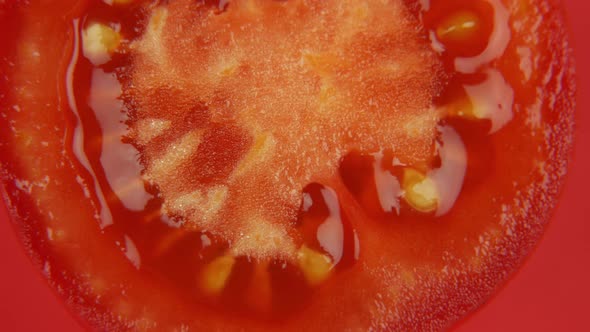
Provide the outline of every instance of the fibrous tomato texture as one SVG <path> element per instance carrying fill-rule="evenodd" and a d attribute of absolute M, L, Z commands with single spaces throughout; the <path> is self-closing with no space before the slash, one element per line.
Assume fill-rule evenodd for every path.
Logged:
<path fill-rule="evenodd" d="M 402 162 L 414 164 L 431 158 L 438 116 L 432 102 L 442 67 L 418 29 L 408 9 L 400 2 L 364 1 L 279 2 L 265 1 L 239 1 L 230 4 L 223 14 L 212 13 L 210 6 L 193 1 L 176 1 L 167 6 L 157 7 L 151 17 L 145 35 L 131 45 L 134 58 L 128 98 L 133 104 L 132 127 L 146 167 L 145 177 L 160 188 L 168 212 L 184 217 L 184 223 L 222 235 L 232 243 L 236 253 L 254 256 L 294 256 L 295 243 L 288 234 L 297 217 L 303 188 L 310 183 L 337 181 L 340 160 L 351 150 L 376 151 L 390 148 Z"/>
<path fill-rule="evenodd" d="M 91 328 L 99 330 L 350 330 L 432 331 L 448 328 L 490 297 L 521 263 L 540 236 L 555 203 L 565 173 L 572 134 L 574 82 L 571 54 L 559 5 L 553 1 L 513 0 L 400 0 L 334 1 L 330 0 L 130 1 L 69 0 L 50 5 L 45 2 L 8 1 L 0 3 L 0 29 L 7 46 L 1 51 L 0 112 L 0 172 L 5 200 L 24 244 L 53 287 Z"/>

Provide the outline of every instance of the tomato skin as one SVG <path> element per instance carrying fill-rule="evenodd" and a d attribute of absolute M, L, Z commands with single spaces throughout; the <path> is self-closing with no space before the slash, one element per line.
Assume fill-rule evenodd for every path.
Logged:
<path fill-rule="evenodd" d="M 55 164 L 45 165 L 32 156 L 43 155 L 47 153 L 41 146 L 27 145 L 27 137 L 14 137 L 8 133 L 1 140 L 10 143 L 3 154 L 2 165 L 4 181 L 15 219 L 27 220 L 18 224 L 33 226 L 23 235 L 39 246 L 33 248 L 34 255 L 46 253 L 46 257 L 38 258 L 38 262 L 51 261 L 56 267 L 55 271 L 68 271 L 68 264 L 81 264 L 93 257 L 92 248 L 100 241 L 91 239 L 76 253 L 77 257 L 70 257 L 71 253 L 63 252 L 53 252 L 59 250 L 46 245 L 45 233 L 37 231 L 49 222 L 48 211 L 39 211 L 38 203 L 20 188 L 14 179 L 30 178 L 40 180 L 44 177 L 39 174 L 27 174 L 27 170 L 38 170 L 42 175 L 46 172 L 64 180 L 62 184 L 51 189 L 63 195 L 43 195 L 37 185 L 33 185 L 32 189 L 45 206 L 62 206 L 57 211 L 51 210 L 54 217 L 70 220 L 72 215 L 93 220 L 92 208 L 84 198 L 83 192 L 71 174 L 77 174 L 79 170 L 72 161 L 75 157 L 54 153 L 49 160 L 56 160 Z M 533 224 L 521 225 L 513 232 L 517 235 L 507 247 L 516 251 L 509 254 L 499 251 L 488 258 L 493 262 L 486 266 L 486 270 L 477 272 L 472 275 L 458 275 L 453 281 L 451 287 L 436 277 L 419 281 L 426 286 L 419 291 L 411 288 L 395 290 L 406 300 L 404 310 L 415 313 L 420 317 L 426 317 L 419 321 L 399 321 L 394 327 L 386 325 L 392 322 L 382 321 L 381 329 L 410 330 L 427 330 L 445 326 L 476 306 L 482 298 L 486 297 L 496 284 L 492 281 L 505 279 L 506 266 L 516 266 L 540 235 L 548 217 L 540 217 Z M 40 134 L 50 144 L 56 144 L 63 148 L 63 134 L 66 130 L 63 124 L 76 121 L 62 114 L 36 112 L 16 120 L 26 130 L 27 124 L 36 122 L 61 125 L 60 129 L 52 132 L 50 124 Z M 568 146 L 568 122 L 571 115 L 566 111 L 572 109 L 571 96 L 562 95 L 558 100 L 554 111 L 548 113 L 548 121 L 564 126 L 565 133 L 560 134 L 553 143 L 558 150 L 554 152 L 556 157 L 561 158 L 568 155 L 568 150 L 561 150 L 563 146 Z M 92 293 L 81 296 L 76 294 L 70 299 L 71 305 L 86 313 L 85 318 L 98 326 L 121 329 L 123 322 L 105 321 L 100 308 L 90 313 L 84 310 L 85 302 L 92 300 Z M 107 262 L 117 262 L 123 266 L 127 263 L 121 258 L 116 249 L 104 253 L 103 261 L 90 264 L 90 269 L 95 269 L 98 274 L 108 267 Z M 66 69 L 63 63 L 54 73 L 46 71 L 47 77 L 40 84 L 44 87 L 59 85 L 54 78 L 61 76 Z M 392 268 L 388 271 L 378 264 L 383 262 L 373 262 L 374 268 L 382 274 L 383 280 L 397 280 L 401 277 L 390 275 L 396 272 L 403 276 L 403 271 Z M 558 193 L 552 189 L 546 198 L 548 206 L 533 208 L 542 210 L 534 211 L 536 215 L 548 215 L 551 203 Z M 498 150 L 519 148 L 511 145 L 511 135 L 507 134 L 498 139 Z M 367 232 L 361 240 L 362 243 L 369 243 L 376 238 L 386 236 L 377 234 L 381 226 L 372 226 L 377 232 Z M 364 257 L 379 257 L 383 248 L 369 246 L 363 252 Z M 48 93 L 45 99 L 55 108 L 64 107 L 65 99 L 60 100 Z M 98 227 L 93 224 L 76 226 L 80 236 L 86 232 L 97 232 Z M 377 282 L 373 285 L 360 283 L 359 279 L 348 287 L 362 289 L 369 289 L 373 286 L 377 289 L 383 286 Z M 62 281 L 56 276 L 58 272 L 51 276 L 56 284 L 71 288 L 73 282 L 64 277 Z M 59 23 L 56 28 L 57 35 L 67 35 L 72 33 L 67 24 Z M 574 89 L 571 73 L 567 71 L 565 80 L 565 90 L 571 93 Z M 319 292 L 328 294 L 336 288 L 339 281 L 347 280 L 345 275 Z M 314 316 L 314 310 L 322 311 L 322 306 L 318 304 L 305 310 L 301 317 Z M 530 166 L 525 160 L 530 156 L 525 152 L 515 164 Z M 447 311 L 429 312 L 429 308 L 437 307 L 444 303 Z M 301 323 L 301 326 L 293 325 L 292 330 L 303 327 L 313 328 L 315 323 Z M 138 281 L 137 292 L 152 285 Z M 202 322 L 203 326 L 209 323 L 213 324 L 219 317 L 213 314 L 210 321 L 206 320 Z M 362 309 L 361 305 L 351 303 L 344 300 L 343 303 L 355 309 Z M 67 263 L 62 266 L 57 262 L 52 261 L 54 255 Z M 470 293 L 475 300 L 467 300 L 459 294 Z M 335 322 L 335 327 L 345 327 L 348 322 Z M 513 170 L 515 177 L 520 178 L 521 170 Z M 361 320 L 358 324 L 375 324 L 375 322 Z M 133 274 L 133 269 L 128 266 L 124 273 Z M 452 294 L 450 302 L 442 290 Z M 523 144 L 522 148 L 532 154 L 527 148 L 528 144 Z M 550 46 L 556 40 L 545 40 Z M 80 197 L 75 201 L 69 201 L 70 197 Z M 150 295 L 145 301 L 155 301 Z M 3 127 L 9 127 L 10 123 L 2 123 Z M 33 138 L 33 142 L 42 140 L 39 138 Z M 62 160 L 67 166 L 59 164 Z M 36 106 L 43 103 L 38 100 Z M 442 234 L 444 227 L 439 227 Z M 32 181 L 41 185 L 40 181 Z M 60 57 L 56 54 L 55 61 Z"/>

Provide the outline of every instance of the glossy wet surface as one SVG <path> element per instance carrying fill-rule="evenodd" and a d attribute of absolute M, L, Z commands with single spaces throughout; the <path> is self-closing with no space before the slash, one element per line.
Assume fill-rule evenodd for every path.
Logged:
<path fill-rule="evenodd" d="M 300 317 L 335 317 L 348 310 L 360 313 L 337 322 L 343 326 L 423 326 L 454 319 L 443 311 L 421 321 L 407 320 L 411 312 L 424 316 L 437 301 L 437 292 L 484 294 L 503 275 L 504 267 L 493 262 L 519 260 L 527 236 L 536 237 L 548 211 L 527 203 L 534 198 L 550 204 L 562 165 L 549 163 L 549 156 L 562 156 L 568 143 L 567 112 L 559 117 L 545 101 L 567 108 L 567 72 L 550 63 L 567 60 L 543 58 L 535 40 L 520 35 L 520 27 L 530 23 L 509 24 L 510 10 L 498 1 L 412 3 L 407 9 L 402 2 L 289 2 L 237 1 L 222 9 L 178 0 L 167 5 L 120 5 L 113 7 L 94 2 L 73 21 L 73 50 L 63 70 L 68 117 L 66 155 L 74 159 L 75 183 L 85 189 L 82 201 L 91 202 L 102 235 L 82 246 L 106 253 L 100 260 L 75 266 L 71 257 L 60 261 L 70 271 L 88 271 L 72 279 L 87 279 L 89 298 L 101 293 L 97 311 L 122 312 L 125 324 L 139 328 L 176 325 L 194 312 L 211 313 L 210 319 L 228 314 L 255 326 L 270 321 L 293 321 Z M 68 258 L 82 238 L 98 232 L 90 227 L 48 223 L 47 230 L 50 246 Z M 54 185 L 54 177 L 33 181 L 19 175 L 13 185 L 31 193 Z M 145 307 L 157 300 L 143 288 L 161 289 L 162 304 L 189 304 L 174 314 L 158 305 Z M 543 97 L 532 83 L 546 80 L 555 91 L 553 99 Z M 137 281 L 135 286 L 122 286 L 124 301 L 113 281 L 125 275 Z M 50 146 L 52 140 L 36 140 L 34 133 L 17 146 Z M 457 313 L 474 304 L 458 299 L 449 304 L 449 312 Z M 97 272 L 98 266 L 115 262 L 120 265 L 107 276 Z M 534 67 L 550 68 L 545 78 L 535 76 Z M 520 218 L 538 215 L 538 222 L 521 224 Z M 412 298 L 432 298 L 419 307 Z M 444 280 L 465 284 L 457 289 Z M 308 24 L 311 28 L 304 33 L 296 28 Z M 124 267 L 116 254 L 132 264 Z M 215 323 L 204 320 L 193 327 Z M 294 20 L 277 19 L 293 14 Z"/>

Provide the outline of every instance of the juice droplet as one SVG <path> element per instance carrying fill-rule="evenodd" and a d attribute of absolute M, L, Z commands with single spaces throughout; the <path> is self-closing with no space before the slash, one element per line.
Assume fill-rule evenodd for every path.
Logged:
<path fill-rule="evenodd" d="M 489 119 L 492 124 L 489 134 L 497 132 L 513 119 L 513 115 L 512 110 L 514 102 L 514 90 L 505 80 L 501 72 L 495 69 L 490 69 L 485 72 L 486 78 L 483 82 L 475 85 L 465 85 L 464 87 L 473 107 L 472 112 L 475 117 L 479 119 Z"/>
<path fill-rule="evenodd" d="M 440 217 L 448 213 L 454 205 L 461 192 L 467 168 L 467 155 L 465 146 L 459 134 L 451 127 L 441 126 L 439 129 L 441 135 L 440 142 L 438 145 L 438 149 L 441 161 L 441 167 L 428 172 L 428 176 L 434 183 L 439 194 L 439 203 L 436 212 L 436 216 Z"/>
<path fill-rule="evenodd" d="M 310 250 L 314 250 L 320 253 L 324 252 L 328 255 L 334 265 L 342 264 L 347 265 L 356 260 L 358 249 L 358 242 L 356 239 L 356 234 L 349 220 L 342 210 L 340 204 L 337 194 L 333 189 L 316 183 L 308 185 L 304 190 L 303 195 L 302 207 L 299 221 L 305 244 Z"/>

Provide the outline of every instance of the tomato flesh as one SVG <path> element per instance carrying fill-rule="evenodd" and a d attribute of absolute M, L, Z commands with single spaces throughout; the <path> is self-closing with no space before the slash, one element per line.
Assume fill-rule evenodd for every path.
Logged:
<path fill-rule="evenodd" d="M 1 30 L 15 32 L 3 54 L 2 125 L 11 129 L 0 134 L 2 177 L 7 204 L 34 258 L 71 306 L 96 328 L 121 330 L 204 329 L 319 329 L 329 321 L 332 329 L 429 330 L 445 328 L 483 302 L 520 263 L 540 235 L 554 203 L 565 171 L 572 133 L 573 91 L 571 56 L 559 10 L 545 2 L 519 0 L 437 1 L 281 1 L 239 0 L 227 2 L 178 0 L 165 2 L 143 1 L 108 4 L 101 1 L 63 1 L 57 8 L 18 2 L 0 5 Z M 111 37 L 91 41 L 93 30 Z M 88 54 L 107 50 L 99 57 Z"/>

